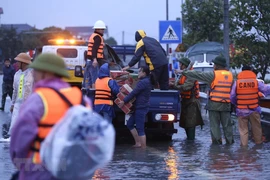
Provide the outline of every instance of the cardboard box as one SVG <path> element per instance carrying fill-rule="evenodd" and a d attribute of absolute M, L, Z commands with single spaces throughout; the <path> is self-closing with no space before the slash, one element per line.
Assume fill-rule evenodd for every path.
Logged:
<path fill-rule="evenodd" d="M 131 92 L 132 92 L 133 89 L 127 84 L 125 84 L 120 88 L 120 92 L 121 92 L 126 95 L 127 95 Z"/>
<path fill-rule="evenodd" d="M 121 109 L 125 114 L 129 114 L 131 111 L 130 107 L 129 109 L 125 104 Z"/>
<path fill-rule="evenodd" d="M 118 105 L 121 101 L 123 101 L 126 96 L 131 92 L 132 92 L 132 88 L 127 84 L 125 84 L 120 88 L 120 92 L 117 95 L 117 100 L 116 98 L 114 102 Z M 124 105 L 121 109 L 125 114 L 127 114 L 131 112 L 131 109 L 133 105 L 132 103 L 135 101 L 135 98 L 133 99 Z"/>
<path fill-rule="evenodd" d="M 130 108 L 134 105 L 130 102 L 129 102 L 124 105 L 128 108 Z M 117 100 L 116 98 L 114 102 L 116 102 L 114 103 L 118 105 L 122 100 L 121 101 L 118 97 Z"/>
<path fill-rule="evenodd" d="M 129 72 L 125 71 L 110 71 L 110 74 L 111 78 L 115 80 L 120 87 L 125 84 L 127 84 L 131 85 L 132 83 L 132 78 L 130 76 Z"/>

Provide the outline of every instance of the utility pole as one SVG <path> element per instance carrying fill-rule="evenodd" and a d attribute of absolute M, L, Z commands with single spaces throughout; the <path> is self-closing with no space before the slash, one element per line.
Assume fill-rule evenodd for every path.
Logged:
<path fill-rule="evenodd" d="M 224 27 L 223 31 L 224 45 L 223 45 L 224 47 L 226 62 L 228 68 L 230 67 L 229 50 L 229 41 L 230 43 L 229 34 L 229 0 L 224 0 Z"/>
<path fill-rule="evenodd" d="M 169 6 L 168 1 L 169 0 L 166 0 L 166 19 L 168 22 L 169 18 L 169 9 L 168 4 Z M 168 55 L 169 53 L 169 44 L 166 44 L 166 51 Z"/>
<path fill-rule="evenodd" d="M 181 25 L 182 39 L 183 40 L 183 33 L 184 35 L 183 29 L 184 31 L 183 25 L 184 27 L 183 18 L 183 8 L 182 10 L 183 6 L 183 0 L 181 0 L 181 19 L 182 25 L 181 23 L 182 27 Z M 183 45 L 183 41 L 182 42 Z"/>
<path fill-rule="evenodd" d="M 4 12 L 3 13 L 3 9 L 4 8 L 0 7 L 0 28 L 1 26 L 1 16 Z"/>
<path fill-rule="evenodd" d="M 122 31 L 122 45 L 124 45 L 125 32 L 126 31 Z"/>

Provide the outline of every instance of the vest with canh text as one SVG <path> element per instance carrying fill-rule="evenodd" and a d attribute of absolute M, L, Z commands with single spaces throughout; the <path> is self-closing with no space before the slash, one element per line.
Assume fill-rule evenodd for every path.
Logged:
<path fill-rule="evenodd" d="M 237 104 L 237 108 L 242 109 L 253 109 L 258 107 L 259 105 L 259 96 L 258 91 L 259 93 L 258 86 L 258 82 L 256 78 L 256 74 L 251 71 L 247 70 L 240 72 L 237 77 L 236 86 L 236 94 Z"/>

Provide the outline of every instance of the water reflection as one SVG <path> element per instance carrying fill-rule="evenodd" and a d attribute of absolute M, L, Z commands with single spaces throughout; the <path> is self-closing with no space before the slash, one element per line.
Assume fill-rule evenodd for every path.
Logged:
<path fill-rule="evenodd" d="M 168 180 L 174 180 L 179 178 L 178 173 L 178 166 L 177 161 L 178 163 L 178 157 L 173 147 L 169 147 L 168 150 L 168 155 L 165 159 L 166 165 L 167 165 L 166 170 L 170 173 L 168 177 Z"/>

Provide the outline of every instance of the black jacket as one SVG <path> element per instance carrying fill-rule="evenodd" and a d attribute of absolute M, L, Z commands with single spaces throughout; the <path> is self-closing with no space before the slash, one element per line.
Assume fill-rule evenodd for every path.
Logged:
<path fill-rule="evenodd" d="M 136 46 L 135 54 L 132 59 L 129 63 L 128 65 L 131 67 L 135 65 L 141 58 L 143 55 L 144 57 L 147 65 L 148 63 L 150 70 L 152 70 L 161 66 L 168 64 L 168 60 L 166 56 L 166 52 L 165 51 L 157 40 L 153 38 L 146 36 L 145 32 L 141 30 L 137 31 L 136 30 L 135 37 L 136 41 L 138 42 Z"/>

